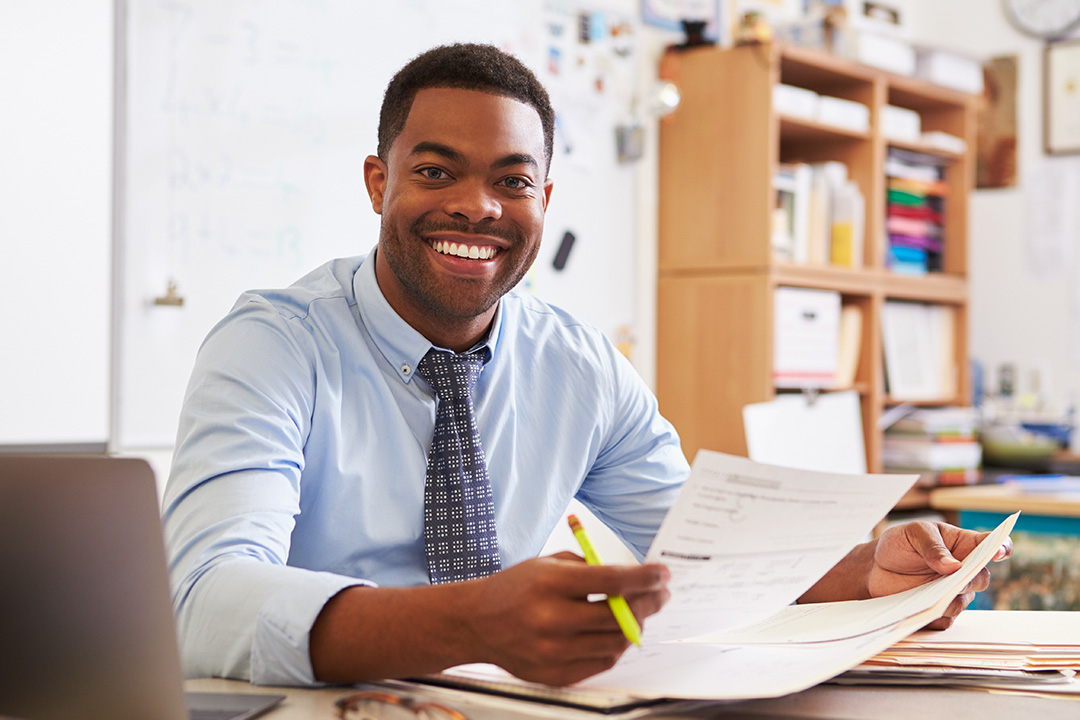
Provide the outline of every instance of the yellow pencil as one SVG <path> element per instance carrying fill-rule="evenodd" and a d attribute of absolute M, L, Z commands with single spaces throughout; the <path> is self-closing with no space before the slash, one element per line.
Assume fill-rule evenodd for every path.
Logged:
<path fill-rule="evenodd" d="M 629 641 L 637 645 L 641 646 L 641 629 L 628 604 L 621 595 L 607 596 L 608 604 L 618 624 Z M 570 528 L 581 547 L 586 561 L 590 565 L 602 565 L 601 561 L 590 541 L 579 519 L 571 513 L 567 518 Z"/>

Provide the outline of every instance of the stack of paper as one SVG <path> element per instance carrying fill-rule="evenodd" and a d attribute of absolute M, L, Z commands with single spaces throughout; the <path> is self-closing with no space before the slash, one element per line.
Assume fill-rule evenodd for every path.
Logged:
<path fill-rule="evenodd" d="M 955 320 L 954 310 L 949 306 L 900 301 L 886 301 L 881 317 L 887 388 L 891 395 L 900 400 L 953 400 L 957 392 L 957 370 L 955 352 L 954 326 Z"/>
<path fill-rule="evenodd" d="M 944 407 L 918 409 L 886 429 L 882 445 L 882 464 L 887 472 L 916 472 L 920 474 L 919 486 L 967 485 L 977 483 L 981 478 L 982 449 L 977 437 L 978 420 L 976 409 L 968 407 Z"/>
<path fill-rule="evenodd" d="M 1044 691 L 1080 693 L 1080 684 L 1074 680 L 1074 673 L 1080 669 L 1080 614 L 1030 611 L 965 611 L 949 630 L 918 632 L 838 678 L 838 682 L 854 683 L 925 684 L 974 685 L 984 687 L 1008 687 L 1025 686 Z"/>

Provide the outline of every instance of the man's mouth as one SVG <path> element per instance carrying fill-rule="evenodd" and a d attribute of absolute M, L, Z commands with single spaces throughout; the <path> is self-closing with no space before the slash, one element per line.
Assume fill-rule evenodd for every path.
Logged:
<path fill-rule="evenodd" d="M 454 256 L 461 258 L 477 260 L 489 260 L 495 257 L 498 247 L 491 245 L 470 245 L 463 243 L 457 243 L 444 240 L 437 240 L 431 243 L 434 250 L 442 254 Z"/>

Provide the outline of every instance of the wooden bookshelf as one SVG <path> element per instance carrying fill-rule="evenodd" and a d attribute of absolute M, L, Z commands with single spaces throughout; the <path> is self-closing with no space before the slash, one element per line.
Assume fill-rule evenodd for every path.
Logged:
<path fill-rule="evenodd" d="M 916 405 L 966 404 L 970 385 L 968 366 L 967 204 L 973 186 L 976 97 L 863 66 L 830 55 L 799 48 L 770 44 L 725 49 L 705 48 L 666 53 L 660 75 L 678 85 L 682 99 L 678 110 L 661 121 L 658 272 L 658 395 L 662 411 L 679 429 L 688 459 L 701 448 L 746 455 L 742 406 L 775 398 L 777 392 L 772 383 L 774 290 L 780 285 L 833 290 L 862 310 L 861 343 L 854 387 L 861 399 L 869 469 L 881 470 L 881 435 L 876 422 L 885 409 L 906 399 L 886 394 L 880 315 L 887 300 L 906 300 L 948 305 L 955 311 L 954 349 L 957 396 Z M 797 264 L 774 260 L 770 239 L 774 198 L 772 180 L 779 163 L 843 161 L 865 200 L 863 264 L 858 268 Z M 942 269 L 924 276 L 902 276 L 888 270 L 885 259 L 886 157 L 890 146 L 934 155 L 945 163 L 949 195 L 945 206 Z M 858 132 L 779 114 L 772 107 L 773 87 L 780 82 L 865 104 L 870 109 L 870 130 Z M 968 151 L 956 154 L 919 143 L 890 142 L 881 132 L 881 115 L 887 103 L 918 111 L 924 131 L 942 131 L 967 140 Z"/>

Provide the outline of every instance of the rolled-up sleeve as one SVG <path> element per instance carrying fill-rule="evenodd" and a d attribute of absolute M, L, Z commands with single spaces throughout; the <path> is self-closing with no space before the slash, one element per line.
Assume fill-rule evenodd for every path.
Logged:
<path fill-rule="evenodd" d="M 675 429 L 659 412 L 656 399 L 629 362 L 608 343 L 597 361 L 611 381 L 603 386 L 611 392 L 600 412 L 601 426 L 605 428 L 604 443 L 577 496 L 593 512 L 620 537 L 639 560 L 644 558 L 653 539 L 668 510 L 673 504 L 690 471 Z"/>
<path fill-rule="evenodd" d="M 255 297 L 241 302 L 231 315 L 211 332 L 200 351 L 184 401 L 173 465 L 165 495 L 163 513 L 171 583 L 185 674 L 190 677 L 218 676 L 245 679 L 262 684 L 309 684 L 314 682 L 308 647 L 309 630 L 326 601 L 348 586 L 368 583 L 359 579 L 287 566 L 291 534 L 300 508 L 301 477 L 304 466 L 304 449 L 310 430 L 315 374 L 304 336 L 290 327 L 290 319 Z"/>

